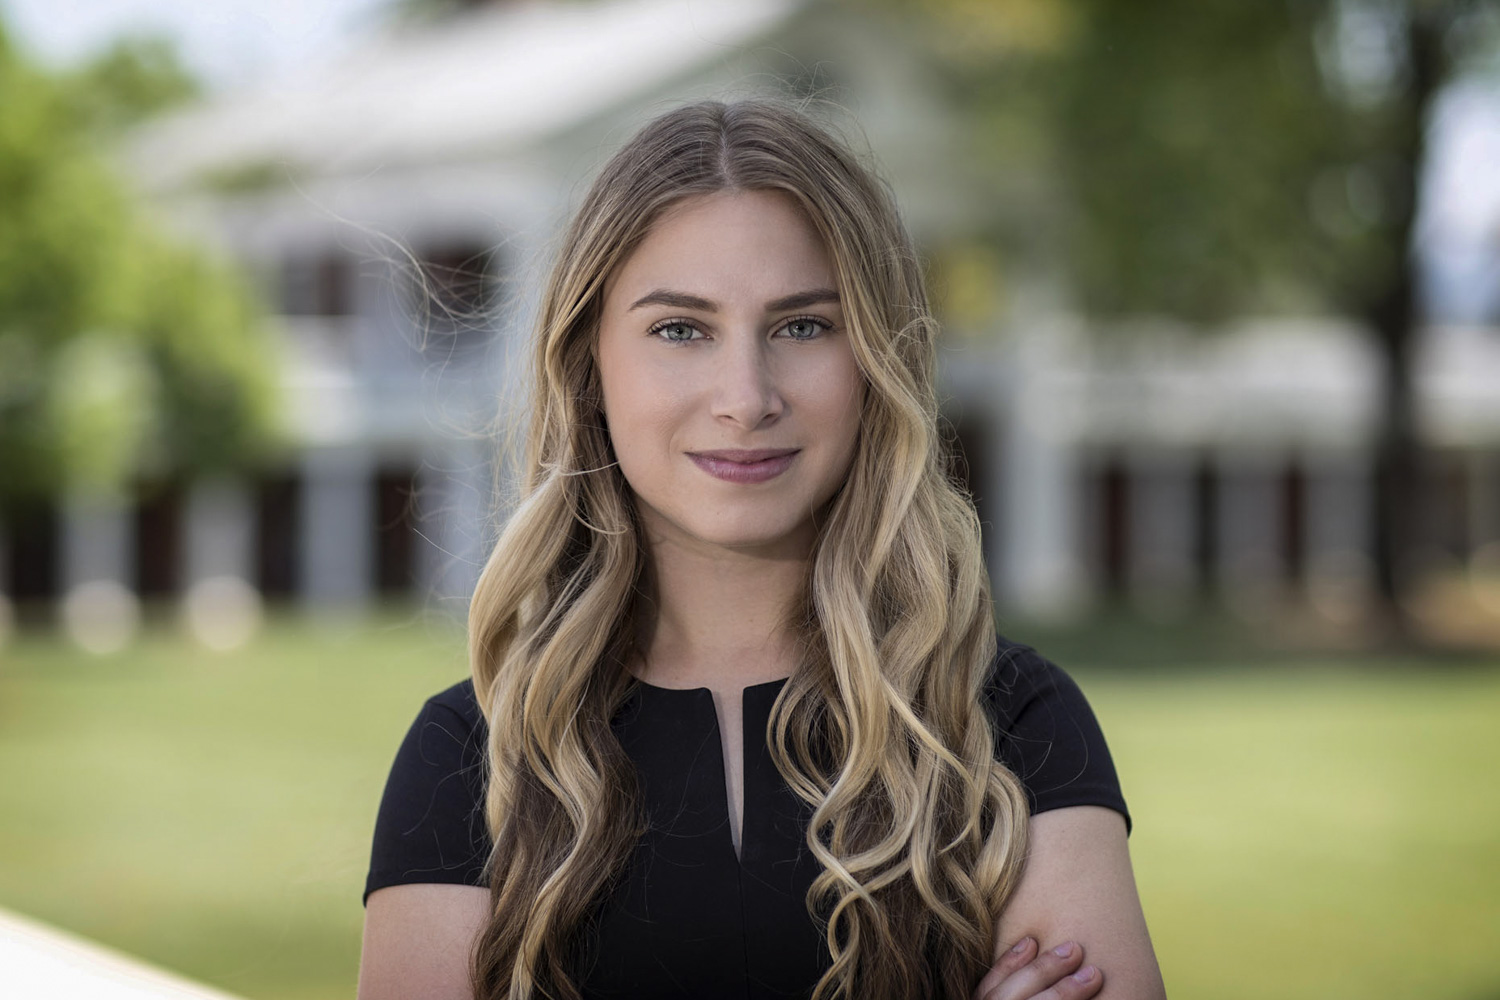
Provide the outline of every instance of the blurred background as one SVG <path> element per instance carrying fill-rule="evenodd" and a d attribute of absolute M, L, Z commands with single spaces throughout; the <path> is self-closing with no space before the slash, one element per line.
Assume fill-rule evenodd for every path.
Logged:
<path fill-rule="evenodd" d="M 1172 996 L 1500 999 L 1500 67 L 1500 2 L 1469 0 L 230 0 L 0 0 L 0 905 L 241 997 L 316 1000 L 353 995 L 370 831 L 387 767 L 422 698 L 466 675 L 462 620 L 511 480 L 498 440 L 521 393 L 524 344 L 551 249 L 593 173 L 638 124 L 686 99 L 771 94 L 805 102 L 889 178 L 922 251 L 945 330 L 940 371 L 955 468 L 979 506 L 1002 632 L 1038 647 L 1078 677 L 1105 726 L 1133 815 L 1136 877 Z"/>

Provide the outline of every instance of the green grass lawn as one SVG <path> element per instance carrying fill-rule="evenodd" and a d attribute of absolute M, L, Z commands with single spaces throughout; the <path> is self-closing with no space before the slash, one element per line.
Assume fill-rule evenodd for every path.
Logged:
<path fill-rule="evenodd" d="M 329 1000 L 352 997 L 357 968 L 363 881 L 375 808 L 392 754 L 424 697 L 467 674 L 461 640 L 451 628 L 384 618 L 376 625 L 339 631 L 283 621 L 239 654 L 205 654 L 170 633 L 151 634 L 126 654 L 98 660 L 46 639 L 21 638 L 0 649 L 0 903 L 257 1000 Z M 1173 998 L 1313 998 L 1500 1000 L 1500 663 L 1456 668 L 1417 663 L 1354 666 L 1286 658 L 1245 667 L 1222 662 L 1200 671 L 1110 667 L 1102 660 L 1065 662 L 1091 699 L 1109 737 L 1135 821 L 1131 842 L 1142 899 Z"/>

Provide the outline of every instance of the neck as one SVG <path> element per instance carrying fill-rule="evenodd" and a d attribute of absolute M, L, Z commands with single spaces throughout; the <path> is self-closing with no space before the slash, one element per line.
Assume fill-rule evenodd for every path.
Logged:
<path fill-rule="evenodd" d="M 702 547 L 660 537 L 647 539 L 649 577 L 638 629 L 638 644 L 646 662 L 637 667 L 643 680 L 665 687 L 705 687 L 727 691 L 788 676 L 799 660 L 797 635 L 787 624 L 802 594 L 808 568 L 810 543 L 788 544 L 777 549 L 749 551 Z"/>

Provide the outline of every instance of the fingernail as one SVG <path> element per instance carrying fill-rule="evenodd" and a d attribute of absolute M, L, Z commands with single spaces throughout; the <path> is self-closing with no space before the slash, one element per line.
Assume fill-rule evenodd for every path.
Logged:
<path fill-rule="evenodd" d="M 1094 979 L 1096 972 L 1095 966 L 1087 966 L 1074 974 L 1072 978 L 1081 983 L 1086 983 L 1090 982 Z"/>
<path fill-rule="evenodd" d="M 1073 942 L 1067 942 L 1054 949 L 1053 953 L 1059 957 L 1066 958 L 1073 953 Z"/>
<path fill-rule="evenodd" d="M 1015 944 L 1011 950 L 1012 953 L 1018 954 L 1026 951 L 1032 942 L 1031 937 L 1023 937 L 1020 941 Z"/>

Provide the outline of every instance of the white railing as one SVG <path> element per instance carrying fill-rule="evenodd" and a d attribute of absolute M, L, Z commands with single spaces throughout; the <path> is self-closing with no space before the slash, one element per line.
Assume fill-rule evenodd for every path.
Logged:
<path fill-rule="evenodd" d="M 197 983 L 108 948 L 12 912 L 0 908 L 0 995 L 7 1000 L 241 1000 L 235 996 Z"/>

